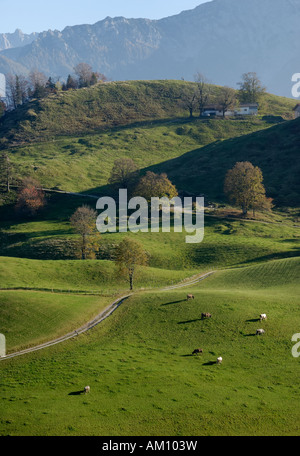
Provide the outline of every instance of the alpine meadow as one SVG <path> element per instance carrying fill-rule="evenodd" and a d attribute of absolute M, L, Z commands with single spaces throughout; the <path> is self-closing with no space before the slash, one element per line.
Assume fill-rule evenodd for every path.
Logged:
<path fill-rule="evenodd" d="M 68 27 L 61 32 L 0 37 L 0 70 L 5 74 L 6 90 L 0 94 L 0 350 L 0 436 L 193 437 L 220 436 L 300 436 L 300 348 L 299 280 L 300 276 L 299 238 L 300 220 L 300 104 L 282 88 L 284 83 L 268 84 L 271 72 L 262 69 L 284 54 L 287 38 L 279 45 L 268 28 L 256 32 L 260 39 L 274 44 L 273 53 L 258 55 L 255 65 L 253 32 L 240 36 L 241 45 L 229 52 L 225 45 L 226 23 L 229 30 L 255 0 L 214 0 L 173 17 L 158 21 L 128 20 L 116 18 L 114 28 L 89 26 Z M 188 244 L 184 225 L 189 216 L 195 227 L 201 213 L 204 217 L 204 240 Z M 210 76 L 218 66 L 207 59 L 208 51 L 219 59 L 223 48 L 225 65 L 227 56 L 240 60 L 214 79 Z M 127 190 L 128 202 L 125 225 L 135 222 L 136 230 L 125 229 L 119 197 L 121 188 Z M 187 47 L 187 25 L 203 27 L 203 42 L 191 40 L 191 48 Z M 115 216 L 103 212 L 101 233 L 96 220 L 109 203 L 116 208 Z M 154 229 L 153 201 L 159 199 L 160 224 Z M 293 31 L 291 4 L 283 17 Z M 167 78 L 152 76 L 169 64 Z M 74 44 L 82 39 L 86 60 Z M 175 24 L 182 39 L 180 46 L 173 36 Z M 282 0 L 275 0 L 274 19 L 279 13 Z M 174 200 L 182 202 L 182 214 L 171 205 Z M 162 224 L 165 211 L 169 217 L 170 230 Z M 176 229 L 175 222 L 182 215 L 182 229 Z M 260 0 L 263 12 L 270 0 Z M 194 77 L 184 77 L 188 69 L 194 71 Z M 254 26 L 253 17 L 249 16 L 250 28 Z M 207 29 L 215 36 L 208 40 Z M 124 68 L 124 78 L 117 76 Z"/>

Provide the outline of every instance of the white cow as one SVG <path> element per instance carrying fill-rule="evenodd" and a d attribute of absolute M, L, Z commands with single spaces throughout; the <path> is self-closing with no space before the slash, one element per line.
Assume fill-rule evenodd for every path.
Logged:
<path fill-rule="evenodd" d="M 266 320 L 267 319 L 267 315 L 265 314 L 261 314 L 260 317 L 261 322 L 262 320 Z"/>
<path fill-rule="evenodd" d="M 84 393 L 89 393 L 90 391 L 90 386 L 86 386 L 84 389 Z"/>
<path fill-rule="evenodd" d="M 261 335 L 265 333 L 265 330 L 263 329 L 257 329 L 256 334 L 257 335 Z"/>
<path fill-rule="evenodd" d="M 218 357 L 217 360 L 217 364 L 221 364 L 223 360 L 222 357 Z"/>

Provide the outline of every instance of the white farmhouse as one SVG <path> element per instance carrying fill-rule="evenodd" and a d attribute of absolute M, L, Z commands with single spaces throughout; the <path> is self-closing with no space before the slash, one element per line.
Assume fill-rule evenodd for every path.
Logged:
<path fill-rule="evenodd" d="M 251 103 L 247 104 L 242 104 L 233 111 L 229 110 L 225 112 L 225 116 L 232 116 L 257 115 L 258 113 L 258 103 Z M 208 105 L 204 108 L 203 115 L 205 117 L 223 117 L 223 111 L 221 106 L 216 104 L 211 104 L 213 105 Z"/>
<path fill-rule="evenodd" d="M 217 117 L 223 116 L 223 112 L 222 107 L 216 104 L 211 104 L 213 105 L 208 105 L 204 108 L 203 115 L 203 116 L 207 117 L 212 116 L 210 117 L 219 116 Z M 231 115 L 230 114 L 227 110 L 225 113 L 225 116 Z"/>
<path fill-rule="evenodd" d="M 239 105 L 239 107 L 235 109 L 235 115 L 257 115 L 258 113 L 258 107 L 259 107 L 258 103 L 250 103 L 248 104 L 243 104 Z"/>

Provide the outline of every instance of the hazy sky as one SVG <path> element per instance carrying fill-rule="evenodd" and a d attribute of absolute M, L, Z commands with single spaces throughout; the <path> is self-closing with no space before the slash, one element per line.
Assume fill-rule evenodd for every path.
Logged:
<path fill-rule="evenodd" d="M 122 16 L 129 18 L 133 18 L 142 17 L 152 19 L 157 19 L 177 14 L 184 10 L 192 9 L 201 4 L 210 0 L 49 0 L 0 0 L 0 33 L 14 32 L 17 27 L 26 33 L 38 32 L 50 29 L 56 29 L 61 30 L 68 25 L 88 24 L 92 24 L 109 16 L 113 17 Z"/>

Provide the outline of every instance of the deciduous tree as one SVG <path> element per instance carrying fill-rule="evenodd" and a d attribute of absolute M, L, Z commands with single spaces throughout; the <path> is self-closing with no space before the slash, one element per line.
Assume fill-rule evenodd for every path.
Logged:
<path fill-rule="evenodd" d="M 23 75 L 7 74 L 6 77 L 6 86 L 8 103 L 11 108 L 15 109 L 19 106 L 23 104 L 28 98 L 29 83 Z"/>
<path fill-rule="evenodd" d="M 133 288 L 133 284 L 134 278 L 139 266 L 146 266 L 148 263 L 148 256 L 141 243 L 133 239 L 129 238 L 125 238 L 119 245 L 116 250 L 116 256 L 115 263 L 117 267 L 118 274 L 124 275 L 128 278 L 129 282 L 130 290 L 134 289 Z"/>
<path fill-rule="evenodd" d="M 203 113 L 205 106 L 210 103 L 211 95 L 211 88 L 206 78 L 202 73 L 198 72 L 195 76 L 195 82 L 197 83 L 198 91 L 197 97 L 198 97 L 199 116 L 201 117 Z"/>
<path fill-rule="evenodd" d="M 242 208 L 243 215 L 246 216 L 250 208 L 256 209 L 265 207 L 269 205 L 269 201 L 266 197 L 266 193 L 263 184 L 263 177 L 261 169 L 252 165 L 250 162 L 237 162 L 233 168 L 227 172 L 224 185 L 224 191 L 232 202 Z"/>
<path fill-rule="evenodd" d="M 182 93 L 181 95 L 180 104 L 183 108 L 189 111 L 189 116 L 191 120 L 194 116 L 193 117 L 194 112 L 198 106 L 198 94 L 196 89 L 191 91 L 185 89 Z"/>
<path fill-rule="evenodd" d="M 44 207 L 46 202 L 45 197 L 44 191 L 42 190 L 41 185 L 38 181 L 30 177 L 22 179 L 20 189 L 18 193 L 16 207 L 17 212 L 23 215 L 30 216 L 34 216 L 38 211 Z"/>
<path fill-rule="evenodd" d="M 130 190 L 135 183 L 137 178 L 138 172 L 138 167 L 131 158 L 123 157 L 115 160 L 108 182 L 112 185 L 118 188 L 126 189 Z"/>
<path fill-rule="evenodd" d="M 242 74 L 242 81 L 237 84 L 240 86 L 239 93 L 239 98 L 242 103 L 258 103 L 263 94 L 266 92 L 266 88 L 262 84 L 262 83 L 255 72 L 250 72 Z"/>
<path fill-rule="evenodd" d="M 227 111 L 230 111 L 234 109 L 237 103 L 237 98 L 236 91 L 233 89 L 229 87 L 225 86 L 226 87 L 222 87 L 218 98 L 218 102 L 222 109 L 223 117 L 224 118 Z"/>
<path fill-rule="evenodd" d="M 155 172 L 148 171 L 145 176 L 141 177 L 136 188 L 134 192 L 135 195 L 143 197 L 150 202 L 152 197 L 166 197 L 170 199 L 177 196 L 178 194 L 176 187 L 174 186 L 165 173 L 159 174 L 153 173 Z"/>
<path fill-rule="evenodd" d="M 42 98 L 47 95 L 47 90 L 46 86 L 47 82 L 47 78 L 44 73 L 41 72 L 37 70 L 32 70 L 29 75 L 30 85 L 30 96 L 34 98 Z"/>
<path fill-rule="evenodd" d="M 78 245 L 78 249 L 80 253 L 80 257 L 84 260 L 88 258 L 95 258 L 96 253 L 99 248 L 100 236 L 99 232 L 97 230 L 96 224 L 97 212 L 92 209 L 87 205 L 83 205 L 77 209 L 70 219 L 71 225 L 80 236 L 80 239 Z"/>

